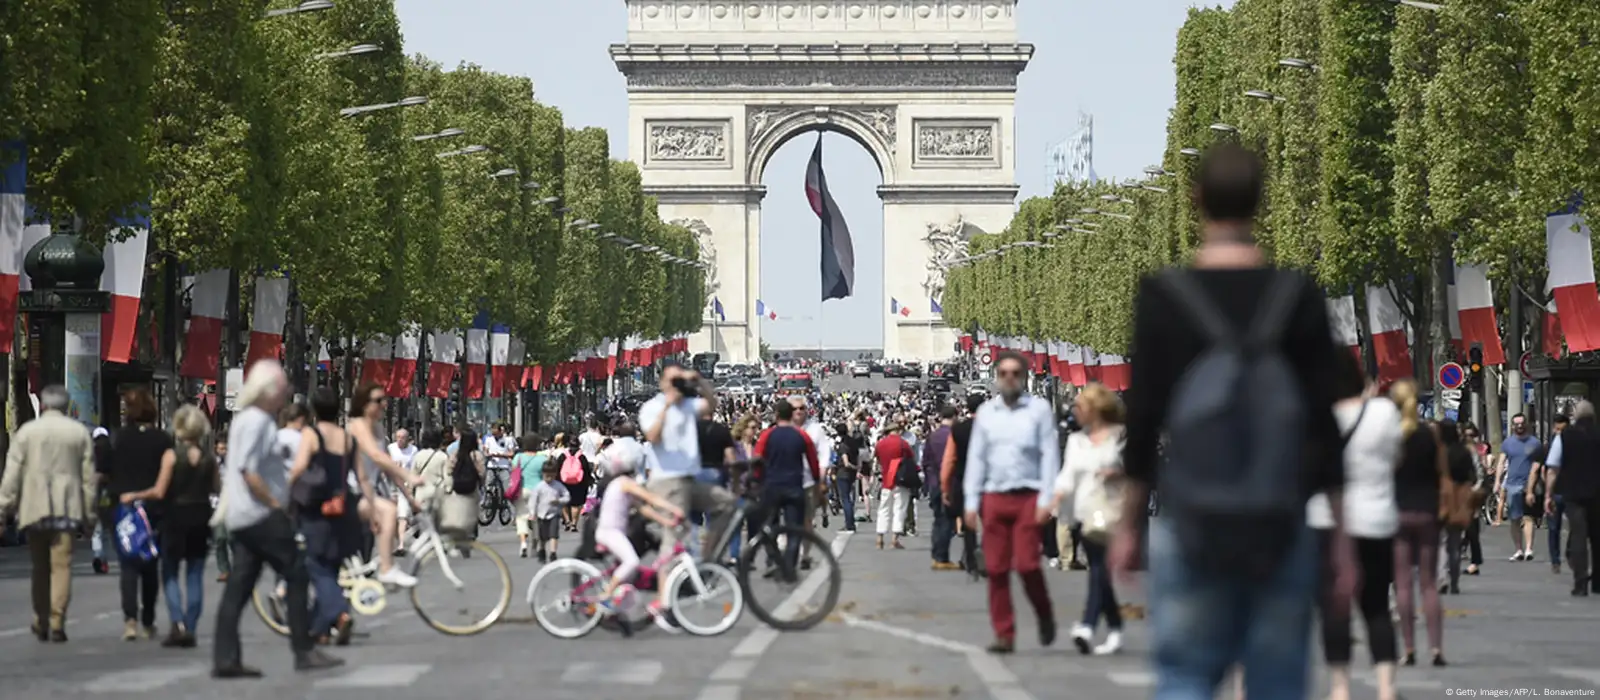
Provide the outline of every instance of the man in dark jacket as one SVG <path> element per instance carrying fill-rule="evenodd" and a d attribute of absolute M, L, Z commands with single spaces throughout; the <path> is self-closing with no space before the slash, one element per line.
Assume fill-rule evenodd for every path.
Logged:
<path fill-rule="evenodd" d="M 951 509 L 946 508 L 942 500 L 941 468 L 956 414 L 955 406 L 945 405 L 939 409 L 939 425 L 924 441 L 921 458 L 921 466 L 933 515 L 933 526 L 931 550 L 933 571 L 960 570 L 961 566 L 950 561 L 950 546 L 954 533 L 954 519 Z"/>
<path fill-rule="evenodd" d="M 939 479 L 942 498 L 939 499 L 941 507 L 952 513 L 957 532 L 962 538 L 963 552 L 959 566 L 975 578 L 986 575 L 978 554 L 977 533 L 965 527 L 963 520 L 954 517 L 953 513 L 960 508 L 964 497 L 962 487 L 965 474 L 967 451 L 973 426 L 973 418 L 986 399 L 980 395 L 970 395 L 967 400 L 965 417 L 952 425 L 943 456 Z"/>
<path fill-rule="evenodd" d="M 1567 549 L 1568 563 L 1574 579 L 1573 596 L 1587 596 L 1591 591 L 1600 592 L 1591 573 L 1591 556 L 1600 553 L 1600 504 L 1600 431 L 1597 427 L 1594 404 L 1583 400 L 1576 406 L 1573 423 L 1553 439 L 1546 458 L 1546 488 L 1545 511 L 1555 513 L 1555 498 L 1559 497 L 1564 503 L 1569 530 Z"/>

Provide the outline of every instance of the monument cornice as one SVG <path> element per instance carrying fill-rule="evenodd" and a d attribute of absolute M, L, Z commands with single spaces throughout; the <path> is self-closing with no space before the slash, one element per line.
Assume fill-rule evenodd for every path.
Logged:
<path fill-rule="evenodd" d="M 742 185 L 687 184 L 683 185 L 647 185 L 643 187 L 643 194 L 656 197 L 659 203 L 667 204 L 739 203 L 744 204 L 755 204 L 761 202 L 767 194 L 767 188 L 763 185 Z"/>
<path fill-rule="evenodd" d="M 1027 62 L 1034 55 L 1034 45 L 1025 43 L 1003 44 L 969 42 L 963 43 L 894 42 L 857 44 L 816 44 L 812 43 L 768 44 L 693 43 L 679 44 L 613 44 L 608 50 L 620 67 L 627 62 L 718 61 L 750 61 L 815 62 L 864 60 L 905 62 L 958 60 L 965 61 Z"/>
<path fill-rule="evenodd" d="M 1016 184 L 898 184 L 878 186 L 877 193 L 884 204 L 899 203 L 986 204 L 1013 203 L 1021 188 Z"/>

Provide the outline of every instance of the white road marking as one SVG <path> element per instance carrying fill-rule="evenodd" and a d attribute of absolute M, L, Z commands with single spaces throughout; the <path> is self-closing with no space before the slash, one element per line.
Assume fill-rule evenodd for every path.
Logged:
<path fill-rule="evenodd" d="M 1127 687 L 1154 687 L 1156 680 L 1155 674 L 1147 671 L 1113 671 L 1106 674 L 1109 679 L 1118 686 Z"/>
<path fill-rule="evenodd" d="M 698 700 L 737 700 L 740 692 L 737 683 L 748 677 L 761 657 L 778 637 L 777 630 L 764 626 L 753 631 L 733 649 L 728 660 L 713 672 L 709 683 L 698 696 Z M 814 594 L 827 580 L 827 572 L 819 570 L 809 575 L 773 613 L 775 617 L 781 617 L 791 613 Z M 836 560 L 841 558 L 849 542 L 851 532 L 838 532 L 830 546 Z"/>
<path fill-rule="evenodd" d="M 574 664 L 568 667 L 561 677 L 561 684 L 599 684 L 654 685 L 663 673 L 663 665 L 660 661 L 646 660 L 646 661 L 615 663 L 598 663 L 586 662 Z"/>
<path fill-rule="evenodd" d="M 995 656 L 983 651 L 974 651 L 966 654 L 967 660 L 973 671 L 988 690 L 991 696 L 997 700 L 1033 700 L 1033 696 L 1021 686 L 1019 678 Z"/>
<path fill-rule="evenodd" d="M 1595 685 L 1600 685 L 1600 671 L 1589 669 L 1563 668 L 1550 668 L 1549 671 L 1554 674 L 1569 679 L 1576 680 Z"/>
<path fill-rule="evenodd" d="M 192 666 L 162 667 L 120 671 L 102 675 L 84 684 L 83 691 L 90 693 L 129 693 L 150 692 L 185 679 L 199 677 L 205 674 L 207 670 L 202 664 Z"/>
<path fill-rule="evenodd" d="M 21 627 L 0 631 L 0 639 L 32 634 L 32 629 L 28 626 Z M 78 618 L 69 618 L 66 621 L 66 626 L 70 629 L 75 623 L 80 622 Z"/>
<path fill-rule="evenodd" d="M 378 688 L 408 686 L 414 683 L 432 668 L 432 664 L 380 664 L 363 666 L 341 676 L 318 680 L 313 684 L 317 688 Z"/>
<path fill-rule="evenodd" d="M 838 613 L 848 626 L 874 631 L 928 646 L 962 654 L 976 653 L 982 650 L 975 645 L 953 641 L 936 636 L 876 621 L 863 619 L 848 613 Z"/>

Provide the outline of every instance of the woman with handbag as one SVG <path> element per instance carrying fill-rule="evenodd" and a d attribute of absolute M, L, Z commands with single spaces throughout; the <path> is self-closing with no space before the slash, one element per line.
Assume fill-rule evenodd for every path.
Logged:
<path fill-rule="evenodd" d="M 1075 400 L 1074 411 L 1083 429 L 1069 435 L 1055 485 L 1055 502 L 1053 508 L 1061 518 L 1077 522 L 1082 530 L 1082 546 L 1088 561 L 1088 588 L 1082 620 L 1072 629 L 1071 638 L 1080 653 L 1102 655 L 1115 654 L 1121 647 L 1123 622 L 1106 556 L 1106 541 L 1120 514 L 1120 477 L 1122 469 L 1124 409 L 1118 397 L 1103 385 L 1094 383 L 1084 388 Z M 1103 615 L 1108 628 L 1106 639 L 1096 646 L 1093 642 L 1097 625 Z M 1070 509 L 1061 508 L 1070 496 Z"/>
<path fill-rule="evenodd" d="M 347 645 L 354 625 L 346 599 L 338 582 L 339 562 L 360 548 L 362 535 L 348 479 L 352 471 L 356 447 L 353 438 L 338 424 L 339 400 L 331 388 L 322 387 L 312 392 L 311 403 L 315 423 L 302 429 L 297 451 L 289 475 L 291 510 L 303 541 L 304 560 L 316 598 L 309 628 L 311 635 L 323 642 L 329 635 L 339 646 Z"/>
<path fill-rule="evenodd" d="M 1375 684 L 1379 700 L 1395 699 L 1396 638 L 1388 607 L 1390 586 L 1394 579 L 1394 538 L 1401 525 L 1396 493 L 1396 473 L 1402 458 L 1402 410 L 1392 400 L 1376 395 L 1375 386 L 1368 383 L 1353 353 L 1339 353 L 1333 373 L 1338 398 L 1333 410 L 1344 442 L 1343 461 L 1346 481 L 1343 502 L 1345 531 L 1360 562 L 1361 581 L 1357 601 L 1367 632 L 1367 642 L 1375 669 Z M 1319 604 L 1324 655 L 1329 675 L 1329 700 L 1348 700 L 1350 693 L 1352 602 L 1333 593 L 1332 558 L 1325 560 Z M 1323 553 L 1333 551 L 1334 519 L 1327 497 L 1318 494 L 1307 505 L 1307 523 L 1317 532 Z M 1409 415 L 1417 416 L 1414 405 Z"/>
<path fill-rule="evenodd" d="M 121 500 L 125 505 L 139 501 L 160 502 L 165 513 L 160 534 L 160 571 L 171 623 L 170 634 L 160 643 L 166 648 L 192 648 L 196 646 L 195 632 L 203 607 L 203 580 L 207 555 L 211 546 L 211 496 L 219 487 L 218 466 L 210 451 L 201 446 L 209 433 L 209 422 L 201 410 L 193 406 L 183 406 L 173 418 L 174 447 L 163 455 L 157 480 L 151 488 L 122 494 Z M 186 568 L 185 586 L 180 586 L 179 567 Z"/>
<path fill-rule="evenodd" d="M 469 540 L 474 537 L 477 524 L 479 498 L 478 491 L 485 482 L 486 470 L 484 457 L 480 450 L 477 433 L 470 429 L 461 429 L 456 451 L 449 464 L 449 472 L 446 482 L 447 490 L 440 503 L 437 526 L 440 532 L 448 537 Z"/>

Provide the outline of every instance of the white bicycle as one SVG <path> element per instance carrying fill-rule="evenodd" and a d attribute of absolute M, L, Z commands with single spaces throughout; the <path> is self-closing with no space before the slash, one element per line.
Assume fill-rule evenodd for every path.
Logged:
<path fill-rule="evenodd" d="M 545 566 L 531 579 L 527 592 L 527 600 L 538 624 L 551 635 L 565 639 L 574 639 L 587 634 L 609 617 L 613 617 L 627 636 L 647 618 L 654 617 L 657 625 L 669 631 L 679 628 L 697 636 L 714 636 L 724 633 L 736 624 L 744 611 L 744 592 L 733 572 L 718 564 L 697 561 L 689 554 L 680 536 L 671 556 L 641 565 L 635 577 L 637 588 L 631 585 L 612 597 L 619 612 L 611 616 L 603 605 L 602 593 L 616 568 L 614 562 L 603 571 L 590 562 L 574 558 L 560 559 Z M 670 624 L 646 609 L 642 593 L 665 590 L 673 619 Z M 705 621 L 699 619 L 700 614 L 709 614 Z"/>
<path fill-rule="evenodd" d="M 424 583 L 410 589 L 411 604 L 424 622 L 437 631 L 451 636 L 471 636 L 487 630 L 501 619 L 511 605 L 512 581 L 508 565 L 494 549 L 479 541 L 447 541 L 437 530 L 429 513 L 417 513 L 412 518 L 414 537 L 410 551 L 413 555 L 408 571 L 420 579 L 442 572 L 444 581 Z M 339 582 L 354 614 L 364 616 L 376 615 L 386 609 L 388 589 L 376 579 L 377 561 L 354 555 L 346 559 L 339 573 Z M 288 635 L 286 589 L 283 582 L 276 581 L 266 591 L 259 587 L 253 593 L 253 606 L 265 624 L 280 635 Z M 456 568 L 474 558 L 488 560 L 496 571 L 492 577 L 499 586 L 499 594 L 486 597 L 480 585 L 470 590 Z M 467 618 L 463 624 L 448 624 L 441 618 L 451 614 Z M 437 593 L 448 599 L 441 602 L 430 602 Z"/>

